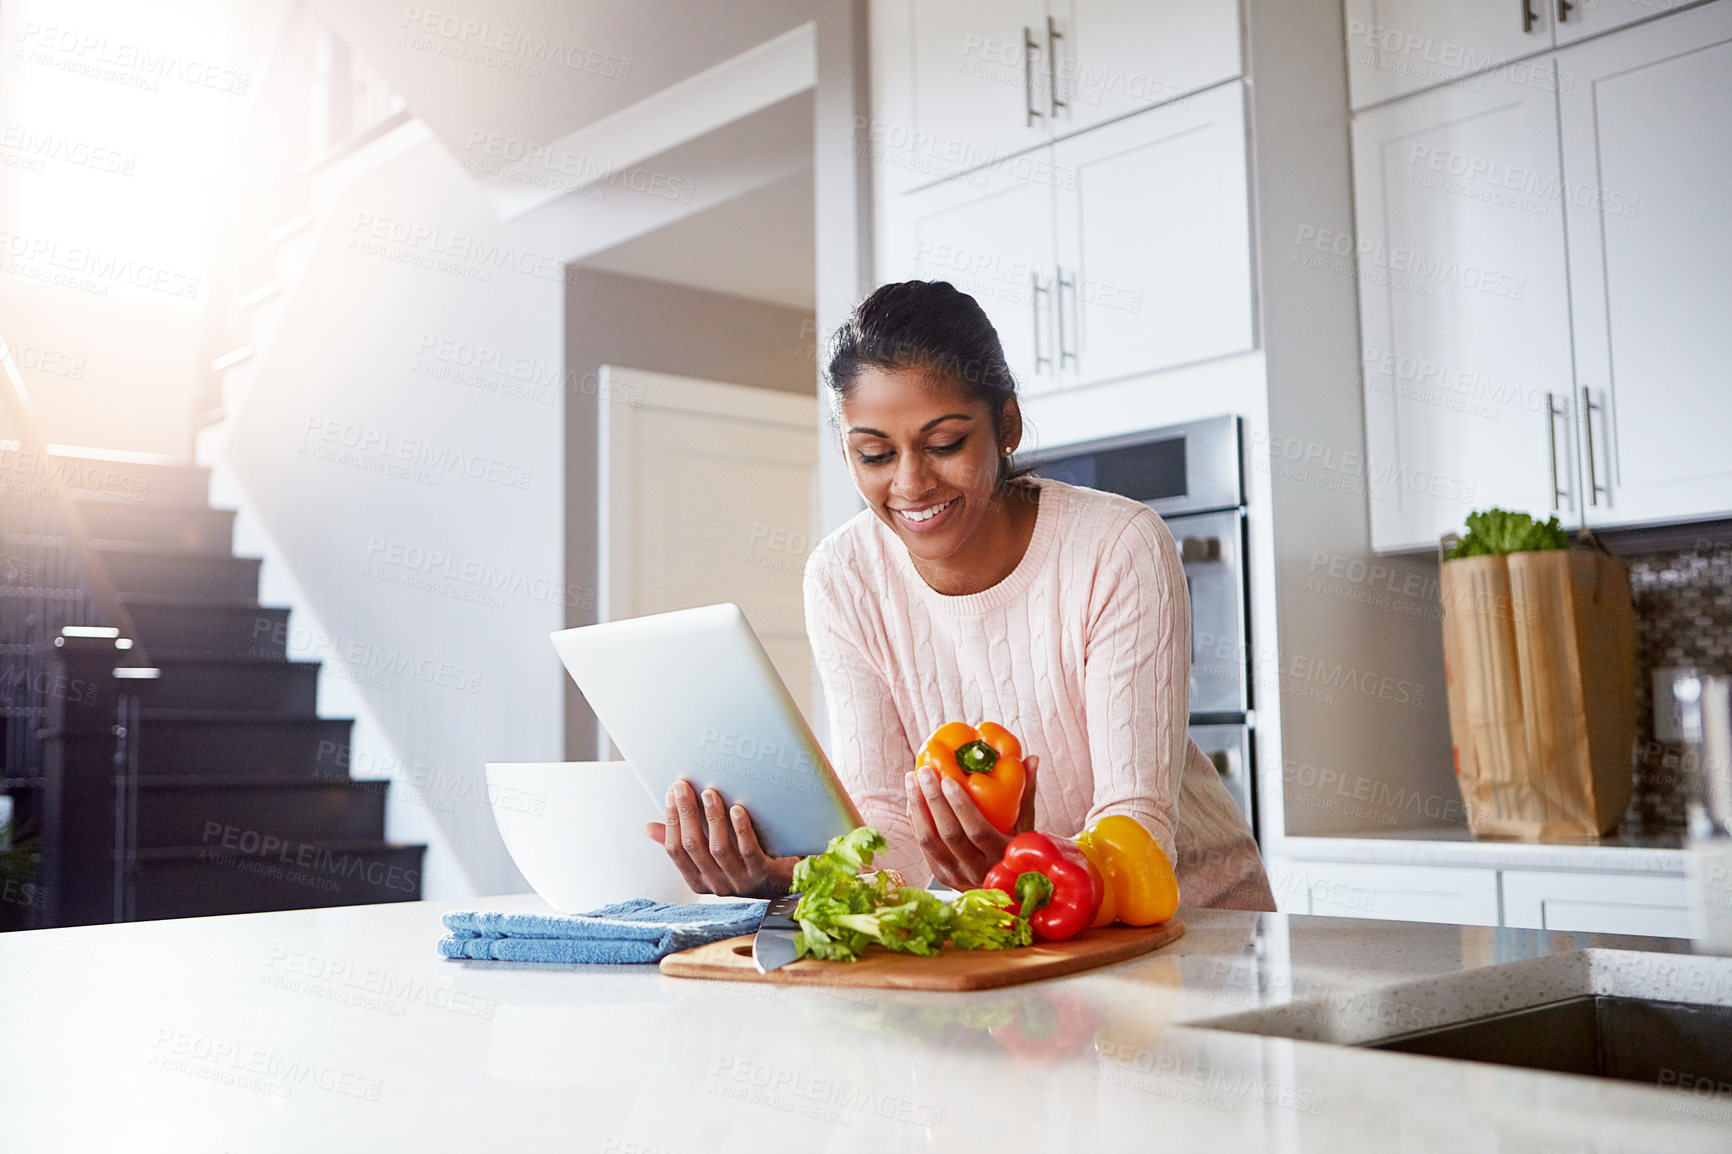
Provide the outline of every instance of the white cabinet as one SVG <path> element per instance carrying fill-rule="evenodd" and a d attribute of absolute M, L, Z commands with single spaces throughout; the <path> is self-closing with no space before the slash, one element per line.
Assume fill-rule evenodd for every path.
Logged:
<path fill-rule="evenodd" d="M 1732 509 L 1732 389 L 1726 384 L 1732 349 L 1732 217 L 1727 198 L 1732 182 L 1732 4 L 1720 3 L 1674 15 L 1559 54 L 1559 67 L 1577 82 L 1560 98 L 1577 379 L 1587 524 L 1609 526 L 1721 516 Z"/>
<path fill-rule="evenodd" d="M 1483 869 L 1285 860 L 1271 862 L 1271 882 L 1282 910 L 1323 916 L 1352 917 L 1496 926 L 1499 921 L 1497 870 Z"/>
<path fill-rule="evenodd" d="M 1359 278 L 1372 544 L 1378 550 L 1434 548 L 1441 534 L 1462 529 L 1467 512 L 1492 505 L 1578 522 L 1574 439 L 1570 420 L 1573 386 L 1563 212 L 1559 197 L 1557 120 L 1553 93 L 1493 74 L 1476 88 L 1452 85 L 1357 114 L 1352 125 L 1358 238 L 1300 232 L 1293 258 Z"/>
<path fill-rule="evenodd" d="M 1243 87 L 1234 83 L 1042 147 L 999 165 L 893 198 L 885 205 L 881 263 L 885 279 L 946 279 L 978 298 L 1000 335 L 1021 387 L 1029 394 L 1127 377 L 1248 350 L 1255 343 Z"/>
<path fill-rule="evenodd" d="M 1504 870 L 1501 881 L 1505 925 L 1559 931 L 1615 933 L 1684 938 L 1691 936 L 1684 877 Z"/>
<path fill-rule="evenodd" d="M 881 0 L 873 6 L 874 124 L 862 127 L 880 171 L 876 175 L 880 192 L 906 192 L 964 172 L 988 167 L 1018 153 L 1148 107 L 1184 97 L 1242 75 L 1239 9 L 1236 0 Z"/>
<path fill-rule="evenodd" d="M 1430 866 L 1270 858 L 1267 868 L 1280 911 L 1290 913 L 1582 932 L 1689 938 L 1690 934 L 1685 879 L 1682 875 L 1555 871 L 1450 865 Z"/>
<path fill-rule="evenodd" d="M 945 177 L 1046 141 L 1050 98 L 1045 56 L 1047 0 L 912 0 L 908 4 L 905 74 L 911 132 L 931 161 L 926 171 L 916 174 L 928 180 Z"/>
<path fill-rule="evenodd" d="M 1494 72 L 1520 84 L 1544 87 L 1551 82 L 1544 65 L 1527 63 L 1539 54 L 1695 4 L 1701 0 L 1447 0 L 1346 0 L 1346 33 L 1351 107 L 1358 109 L 1454 81 L 1476 89 L 1481 83 L 1477 75 Z M 1568 93 L 1576 81 L 1567 71 L 1559 79 L 1561 91 Z"/>
<path fill-rule="evenodd" d="M 1346 0 L 1346 29 L 1351 106 L 1357 109 L 1421 90 L 1553 47 L 1551 0 Z"/>
<path fill-rule="evenodd" d="M 1249 350 L 1255 344 L 1243 88 L 1236 82 L 1062 141 L 1053 147 L 1054 171 L 1058 173 L 1056 299 L 1053 339 L 1059 358 L 1058 382 L 1069 386 L 1098 383 Z"/>
<path fill-rule="evenodd" d="M 1723 196 L 1732 174 L 1732 2 L 1722 1 L 1655 19 L 1524 63 L 1525 76 L 1506 68 L 1369 109 L 1353 118 L 1358 243 L 1317 235 L 1298 255 L 1310 261 L 1357 258 L 1365 364 L 1368 478 L 1373 547 L 1385 551 L 1431 548 L 1471 510 L 1496 505 L 1576 525 L 1608 527 L 1720 517 L 1732 511 L 1732 394 L 1722 380 L 1732 356 L 1732 237 Z"/>
<path fill-rule="evenodd" d="M 1034 392 L 1057 383 L 1054 323 L 1054 194 L 1049 147 L 1024 158 L 1048 174 L 1045 180 L 1007 168 L 966 175 L 893 201 L 886 210 L 888 240 L 881 255 L 882 280 L 947 280 L 976 298 L 999 334 L 1008 362 L 1019 383 Z"/>
<path fill-rule="evenodd" d="M 1058 106 L 1050 126 L 1056 134 L 1072 133 L 1234 78 L 1242 74 L 1238 3 L 1233 0 L 1053 0 Z"/>
<path fill-rule="evenodd" d="M 1699 0 L 1545 0 L 1555 5 L 1556 20 L 1554 37 L 1557 45 L 1561 46 L 1699 2 Z"/>

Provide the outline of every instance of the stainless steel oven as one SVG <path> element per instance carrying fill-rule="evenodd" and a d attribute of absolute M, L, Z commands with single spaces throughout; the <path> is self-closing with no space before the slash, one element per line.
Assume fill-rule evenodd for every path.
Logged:
<path fill-rule="evenodd" d="M 1223 781 L 1255 829 L 1256 823 L 1252 745 L 1253 705 L 1247 658 L 1250 650 L 1244 495 L 1240 419 L 1229 415 L 1044 450 L 1021 458 L 1038 475 L 1126 496 L 1144 503 L 1161 515 L 1177 542 L 1186 577 L 1191 611 L 1190 733 L 1221 772 Z"/>

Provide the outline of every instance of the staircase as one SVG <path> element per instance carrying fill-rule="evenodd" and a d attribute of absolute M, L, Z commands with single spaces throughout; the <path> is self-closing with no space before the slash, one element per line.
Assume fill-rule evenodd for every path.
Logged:
<path fill-rule="evenodd" d="M 234 513 L 207 505 L 208 470 L 186 465 L 113 465 L 138 482 L 127 489 L 146 496 L 138 503 L 87 493 L 77 499 L 91 537 L 160 676 L 143 686 L 138 729 L 136 829 L 131 917 L 149 919 L 419 900 L 424 845 L 393 845 L 384 841 L 384 809 L 389 780 L 352 780 L 347 773 L 351 720 L 320 718 L 314 709 L 320 662 L 288 660 L 288 608 L 258 605 L 259 560 L 231 555 Z"/>

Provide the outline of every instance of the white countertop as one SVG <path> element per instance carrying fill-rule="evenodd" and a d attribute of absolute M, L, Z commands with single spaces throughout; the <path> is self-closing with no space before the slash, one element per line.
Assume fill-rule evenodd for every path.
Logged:
<path fill-rule="evenodd" d="M 1603 872 L 1684 876 L 1686 866 L 1681 835 L 1619 837 L 1573 842 L 1534 842 L 1511 839 L 1476 839 L 1468 830 L 1458 829 L 1398 830 L 1325 836 L 1289 836 L 1264 849 L 1269 857 L 1381 864 L 1446 865 L 1494 868 Z"/>
<path fill-rule="evenodd" d="M 1728 1150 L 1732 1102 L 1621 1082 L 1433 1059 L 1186 1025 L 1214 1018 L 1239 1031 L 1294 1017 L 1304 1037 L 1360 1038 L 1483 1012 L 1516 996 L 1549 995 L 1578 980 L 1610 993 L 1626 987 L 1732 1004 L 1732 960 L 1691 957 L 1677 941 L 1186 909 L 1187 936 L 1155 955 L 1073 978 L 969 995 L 820 990 L 668 979 L 652 967 L 544 967 L 442 960 L 435 952 L 441 912 L 460 906 L 544 909 L 524 895 L 467 903 L 423 903 L 0 934 L 0 1103 L 8 1151 L 544 1150 L 671 1154 L 705 1151 L 1062 1150 L 1266 1150 L 1319 1152 Z"/>

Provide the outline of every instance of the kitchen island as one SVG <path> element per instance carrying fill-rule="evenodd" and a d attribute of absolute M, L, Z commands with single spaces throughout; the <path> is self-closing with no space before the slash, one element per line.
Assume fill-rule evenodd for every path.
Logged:
<path fill-rule="evenodd" d="M 415 903 L 0 934 L 0 1091 L 8 1151 L 177 1150 L 181 1151 L 546 1150 L 668 1154 L 729 1149 L 786 1151 L 1179 1149 L 1301 1151 L 1725 1151 L 1732 1147 L 1732 1087 L 1701 1086 L 1680 1070 L 1676 1086 L 1648 1085 L 1385 1052 L 1298 1038 L 1360 1042 L 1588 988 L 1732 1005 L 1732 960 L 1694 957 L 1676 940 L 1186 909 L 1187 935 L 1159 953 L 1072 978 L 968 995 L 815 989 L 668 979 L 653 967 L 566 967 L 446 961 L 435 954 L 441 913 L 453 908 L 546 909 L 537 897 L 525 895 L 462 903 Z"/>

